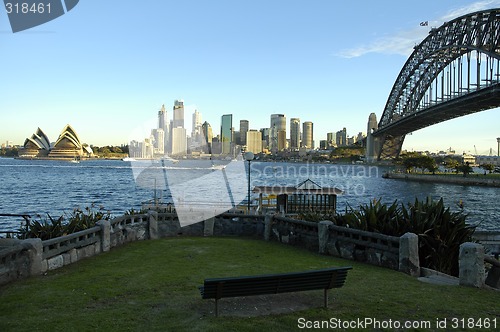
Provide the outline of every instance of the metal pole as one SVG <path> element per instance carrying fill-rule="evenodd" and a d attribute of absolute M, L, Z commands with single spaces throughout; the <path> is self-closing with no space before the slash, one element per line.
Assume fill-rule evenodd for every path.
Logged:
<path fill-rule="evenodd" d="M 247 202 L 248 214 L 250 214 L 250 170 L 250 160 L 248 160 L 248 197 Z"/>

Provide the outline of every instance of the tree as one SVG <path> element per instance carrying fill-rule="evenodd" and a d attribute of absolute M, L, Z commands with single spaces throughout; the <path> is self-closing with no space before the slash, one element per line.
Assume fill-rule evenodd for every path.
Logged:
<path fill-rule="evenodd" d="M 460 165 L 458 161 L 454 159 L 448 157 L 444 159 L 445 168 L 451 170 L 456 170 L 459 165 Z"/>
<path fill-rule="evenodd" d="M 462 164 L 456 167 L 457 174 L 458 172 L 462 172 L 464 177 L 466 177 L 469 173 L 473 173 L 473 169 L 472 168 L 469 164 L 468 162 L 464 164 Z"/>
<path fill-rule="evenodd" d="M 486 172 L 487 171 L 491 174 L 494 169 L 495 169 L 495 165 L 491 164 L 484 164 L 479 167 L 483 168 Z"/>
<path fill-rule="evenodd" d="M 437 166 L 435 160 L 431 157 L 423 155 L 413 153 L 411 154 L 407 154 L 402 157 L 402 163 L 406 169 L 407 172 L 411 172 L 412 168 L 421 168 L 422 172 L 426 169 L 433 173 L 437 170 Z"/>

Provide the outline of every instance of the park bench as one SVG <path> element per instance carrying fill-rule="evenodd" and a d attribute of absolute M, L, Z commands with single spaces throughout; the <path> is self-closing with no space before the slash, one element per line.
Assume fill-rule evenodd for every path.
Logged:
<path fill-rule="evenodd" d="M 343 286 L 348 272 L 353 267 L 337 267 L 310 271 L 262 275 L 219 278 L 204 279 L 204 285 L 199 287 L 200 292 L 203 299 L 215 299 L 215 315 L 218 316 L 218 300 L 222 298 L 272 294 L 324 289 L 324 306 L 328 307 L 328 290 L 332 288 L 339 288 Z"/>

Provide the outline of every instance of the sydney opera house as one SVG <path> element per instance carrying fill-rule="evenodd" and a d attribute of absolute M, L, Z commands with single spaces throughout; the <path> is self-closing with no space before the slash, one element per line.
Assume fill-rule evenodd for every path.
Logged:
<path fill-rule="evenodd" d="M 32 136 L 26 139 L 23 146 L 19 151 L 19 158 L 28 159 L 57 159 L 78 160 L 93 157 L 92 149 L 87 146 L 83 146 L 78 136 L 73 128 L 69 124 L 66 125 L 55 143 L 51 144 L 46 134 L 39 128 L 37 130 Z"/>

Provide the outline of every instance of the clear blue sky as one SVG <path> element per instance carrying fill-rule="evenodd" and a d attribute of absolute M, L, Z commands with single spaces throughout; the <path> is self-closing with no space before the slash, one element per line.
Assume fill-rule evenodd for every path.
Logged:
<path fill-rule="evenodd" d="M 369 113 L 374 112 L 380 117 L 393 84 L 414 46 L 424 39 L 430 29 L 465 13 L 500 6 L 500 1 L 427 0 L 415 1 L 254 0 L 250 1 L 192 0 L 175 1 L 161 0 L 128 1 L 118 0 L 82 0 L 73 10 L 55 20 L 26 31 L 12 34 L 5 11 L 0 11 L 0 54 L 2 69 L 0 104 L 0 143 L 10 140 L 19 145 L 40 126 L 53 142 L 67 123 L 73 126 L 83 142 L 100 146 L 126 144 L 131 133 L 139 125 L 155 117 L 162 104 L 166 105 L 170 117 L 174 99 L 183 99 L 187 106 L 186 123 L 190 128 L 192 110 L 197 108 L 218 134 L 221 115 L 231 113 L 237 131 L 240 118 L 249 120 L 251 129 L 268 127 L 271 113 L 285 113 L 287 118 L 298 117 L 303 121 L 313 121 L 316 145 L 330 133 L 346 127 L 350 136 L 365 132 Z M 437 151 L 451 147 L 460 152 L 465 151 L 486 153 L 490 147 L 496 149 L 496 137 L 500 137 L 500 110 L 494 109 L 447 122 L 418 131 L 407 137 L 404 149 Z M 421 21 L 429 21 L 429 27 L 420 27 Z"/>

